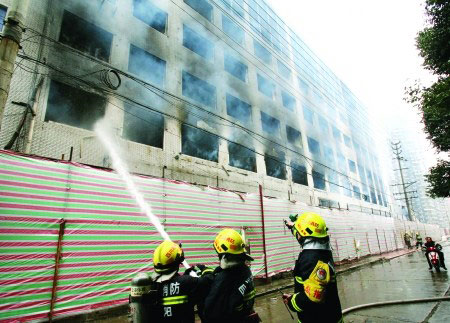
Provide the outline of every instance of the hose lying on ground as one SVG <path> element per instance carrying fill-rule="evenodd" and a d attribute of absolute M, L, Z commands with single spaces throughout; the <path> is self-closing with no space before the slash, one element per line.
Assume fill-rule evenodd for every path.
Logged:
<path fill-rule="evenodd" d="M 410 304 L 421 303 L 429 302 L 446 301 L 450 301 L 450 296 L 446 297 L 422 298 L 422 299 L 400 300 L 399 300 L 380 302 L 371 303 L 359 305 L 345 309 L 342 312 L 343 315 L 347 314 L 354 311 L 368 308 L 384 306 L 389 305 Z"/>

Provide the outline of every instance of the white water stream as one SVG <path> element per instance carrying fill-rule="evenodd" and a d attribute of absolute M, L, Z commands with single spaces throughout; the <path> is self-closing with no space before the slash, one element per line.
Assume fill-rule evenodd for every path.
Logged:
<path fill-rule="evenodd" d="M 163 227 L 159 219 L 152 211 L 150 204 L 146 202 L 142 194 L 138 189 L 133 180 L 119 154 L 113 139 L 115 137 L 110 133 L 112 133 L 107 124 L 105 119 L 102 119 L 95 124 L 95 132 L 105 148 L 106 148 L 112 160 L 113 167 L 126 185 L 127 189 L 140 208 L 142 213 L 146 215 L 164 240 L 171 240 L 169 236 Z M 185 268 L 190 268 L 186 260 L 182 262 Z"/>

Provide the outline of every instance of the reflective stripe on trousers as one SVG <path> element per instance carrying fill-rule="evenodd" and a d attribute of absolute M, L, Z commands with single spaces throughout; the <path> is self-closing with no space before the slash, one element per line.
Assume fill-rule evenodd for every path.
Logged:
<path fill-rule="evenodd" d="M 188 296 L 186 295 L 181 295 L 183 296 L 178 296 L 164 297 L 162 300 L 162 305 L 166 306 L 167 305 L 174 305 L 183 304 L 188 302 Z"/>

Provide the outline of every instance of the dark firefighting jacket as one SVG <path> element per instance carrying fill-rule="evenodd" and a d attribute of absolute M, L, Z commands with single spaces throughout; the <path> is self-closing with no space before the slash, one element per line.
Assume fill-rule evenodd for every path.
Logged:
<path fill-rule="evenodd" d="M 177 273 L 173 278 L 165 281 L 156 283 L 158 300 L 157 302 L 156 309 L 152 309 L 152 313 L 157 313 L 151 317 L 151 322 L 158 322 L 189 323 L 194 323 L 195 321 L 194 306 L 203 301 L 207 294 L 212 281 L 212 274 L 205 274 L 201 277 L 192 277 L 188 275 L 184 275 L 182 276 Z"/>
<path fill-rule="evenodd" d="M 217 267 L 213 273 L 214 279 L 208 295 L 205 300 L 201 317 L 203 322 L 213 323 L 228 322 L 237 323 L 246 322 L 249 315 L 253 310 L 255 292 L 252 274 L 248 266 L 243 263 L 224 269 Z"/>
<path fill-rule="evenodd" d="M 289 301 L 288 305 L 290 309 L 297 312 L 299 321 L 303 323 L 314 322 L 323 322 L 330 323 L 343 322 L 342 311 L 337 289 L 336 276 L 331 250 L 315 249 L 304 249 L 299 255 L 294 270 L 294 279 L 295 293 Z"/>

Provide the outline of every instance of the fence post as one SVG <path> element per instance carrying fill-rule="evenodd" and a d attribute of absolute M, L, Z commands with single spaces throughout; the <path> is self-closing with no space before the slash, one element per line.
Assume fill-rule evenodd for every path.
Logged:
<path fill-rule="evenodd" d="M 378 230 L 376 229 L 375 228 L 377 239 L 379 250 L 379 254 L 381 254 L 381 248 L 378 234 Z"/>
<path fill-rule="evenodd" d="M 368 236 L 368 232 L 366 232 L 366 237 L 367 243 L 369 254 L 370 255 L 371 254 L 370 245 L 369 239 Z"/>
<path fill-rule="evenodd" d="M 49 322 L 52 322 L 53 318 L 54 304 L 55 306 L 56 297 L 59 268 L 62 248 L 62 240 L 63 238 L 66 221 L 65 219 L 61 219 L 59 222 L 59 227 L 57 245 L 55 256 L 55 266 L 54 270 L 52 288 L 50 304 L 50 309 L 48 315 Z"/>
<path fill-rule="evenodd" d="M 385 251 L 389 251 L 388 245 L 387 242 L 386 233 L 385 235 L 385 231 L 383 228 L 383 230 L 385 241 L 386 246 L 387 250 Z"/>
<path fill-rule="evenodd" d="M 393 231 L 393 235 L 395 243 L 396 249 L 397 251 L 399 249 L 398 246 L 396 234 L 394 229 Z"/>
<path fill-rule="evenodd" d="M 268 272 L 267 259 L 266 244 L 265 225 L 264 212 L 263 197 L 263 193 L 262 186 L 260 183 L 259 187 L 260 195 L 261 215 L 262 224 L 263 238 L 263 248 L 264 258 L 265 274 L 265 278 L 268 279 Z"/>

